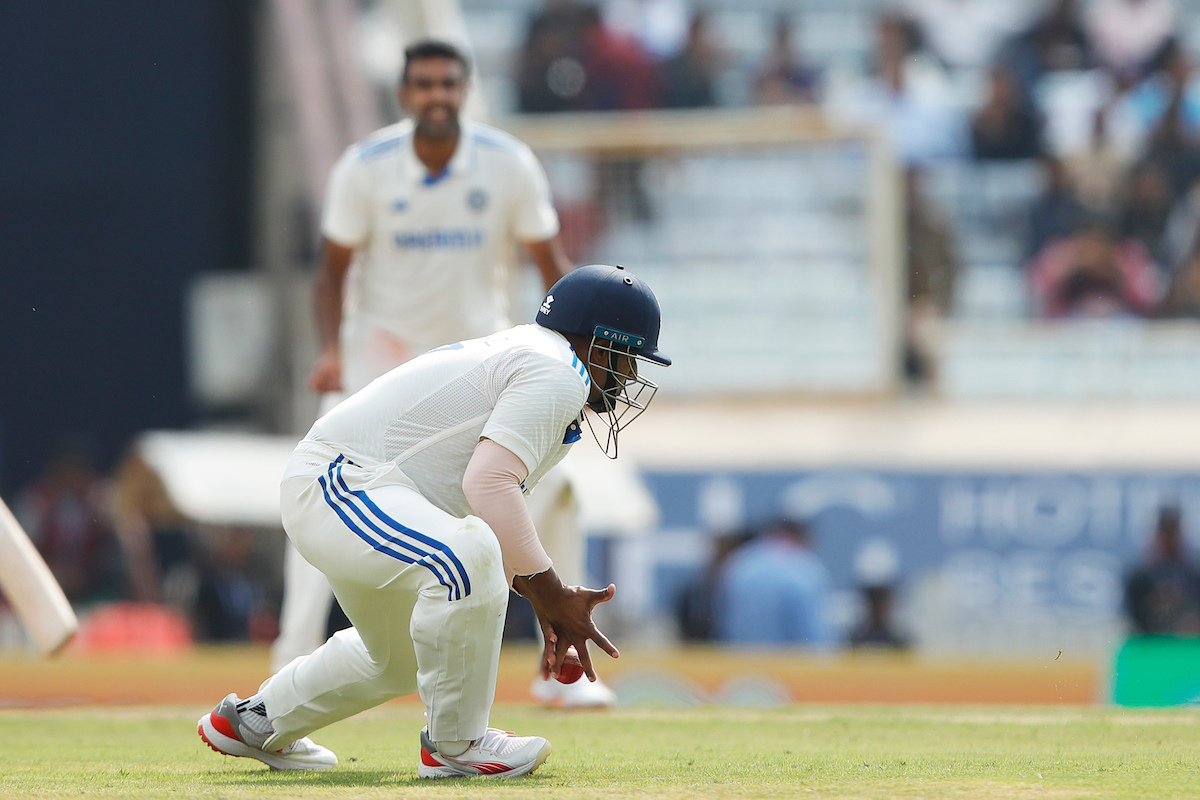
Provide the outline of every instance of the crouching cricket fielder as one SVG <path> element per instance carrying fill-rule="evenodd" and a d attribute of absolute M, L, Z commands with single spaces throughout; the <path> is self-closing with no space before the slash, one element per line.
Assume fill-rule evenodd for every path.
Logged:
<path fill-rule="evenodd" d="M 534 323 L 431 351 L 385 374 L 320 418 L 296 449 L 281 483 L 281 505 L 285 530 L 299 553 L 325 574 L 352 624 L 309 655 L 293 660 L 245 700 L 231 693 L 199 721 L 199 734 L 217 753 L 255 758 L 277 769 L 322 769 L 337 765 L 336 755 L 306 738 L 310 733 L 395 697 L 417 691 L 427 708 L 427 724 L 420 734 L 419 777 L 516 776 L 534 771 L 552 751 L 544 737 L 512 735 L 489 726 L 509 588 L 530 599 L 544 633 L 543 676 L 557 675 L 569 646 L 575 646 L 589 680 L 596 678 L 586 643 L 590 639 L 615 659 L 619 652 L 591 620 L 594 606 L 614 597 L 615 585 L 602 590 L 563 585 L 542 547 L 522 498 L 580 437 L 585 422 L 607 455 L 616 458 L 617 434 L 644 410 L 658 387 L 638 374 L 641 362 L 671 363 L 657 351 L 661 309 L 647 285 L 621 267 L 594 265 L 567 273 L 547 293 Z"/>

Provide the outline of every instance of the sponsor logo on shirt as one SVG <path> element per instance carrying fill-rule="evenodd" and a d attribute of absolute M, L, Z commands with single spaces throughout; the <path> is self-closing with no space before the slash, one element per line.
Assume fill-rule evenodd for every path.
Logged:
<path fill-rule="evenodd" d="M 484 190 L 476 188 L 472 190 L 468 193 L 466 201 L 469 208 L 476 212 L 482 212 L 488 204 L 488 195 Z"/>
<path fill-rule="evenodd" d="M 422 231 L 397 231 L 393 237 L 396 247 L 402 249 L 464 249 L 477 248 L 483 245 L 485 235 L 483 229 L 452 228 L 448 229 L 434 229 Z"/>

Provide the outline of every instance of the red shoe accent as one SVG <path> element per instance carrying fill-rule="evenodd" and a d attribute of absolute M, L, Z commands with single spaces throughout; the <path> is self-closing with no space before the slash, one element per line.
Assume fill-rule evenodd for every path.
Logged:
<path fill-rule="evenodd" d="M 224 717 L 214 714 L 210 714 L 210 720 L 214 728 L 224 735 L 237 740 L 241 741 L 240 737 L 235 731 L 229 721 Z"/>
<path fill-rule="evenodd" d="M 488 774 L 497 774 L 513 770 L 509 765 L 498 763 L 473 763 L 468 766 L 473 767 L 483 773 Z"/>
<path fill-rule="evenodd" d="M 421 758 L 423 765 L 437 767 L 445 765 L 438 761 L 429 753 L 429 752 L 426 748 L 421 748 Z"/>
<path fill-rule="evenodd" d="M 198 733 L 203 742 L 215 752 L 222 755 L 228 755 L 219 749 L 214 745 L 212 743 L 205 734 L 202 724 L 198 726 Z"/>

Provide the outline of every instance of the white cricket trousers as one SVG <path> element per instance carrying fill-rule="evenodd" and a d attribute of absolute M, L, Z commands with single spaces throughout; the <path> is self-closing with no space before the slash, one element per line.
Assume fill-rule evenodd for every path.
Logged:
<path fill-rule="evenodd" d="M 429 734 L 434 741 L 476 740 L 485 732 L 494 696 L 507 593 L 499 545 L 488 525 L 476 517 L 457 518 L 433 506 L 394 464 L 366 470 L 318 446 L 301 445 L 290 461 L 281 486 L 281 509 L 285 530 L 299 554 L 324 574 L 354 627 L 338 633 L 310 655 L 292 660 L 259 688 L 276 733 L 266 743 L 267 749 L 279 749 L 322 727 L 401 695 L 418 691 L 427 709 Z"/>
<path fill-rule="evenodd" d="M 312 652 L 324 642 L 332 595 L 327 578 L 299 554 L 290 542 L 285 547 L 283 605 L 280 616 L 280 632 L 271 649 L 271 669 L 275 673 L 296 657 Z M 540 538 L 554 565 L 557 574 L 568 585 L 585 583 L 584 568 L 584 541 L 577 499 L 562 467 L 556 465 L 527 498 L 529 510 Z"/>

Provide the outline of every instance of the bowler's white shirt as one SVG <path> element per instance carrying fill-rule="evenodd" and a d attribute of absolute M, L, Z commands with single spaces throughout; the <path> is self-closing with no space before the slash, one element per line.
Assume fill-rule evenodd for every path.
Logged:
<path fill-rule="evenodd" d="M 304 440 L 345 455 L 349 460 L 367 469 L 395 464 L 433 505 L 459 518 L 472 513 L 462 489 L 462 479 L 480 437 L 488 437 L 517 455 L 530 472 L 522 487 L 528 492 L 569 450 L 572 443 L 580 438 L 579 424 L 590 387 L 590 376 L 564 337 L 554 331 L 532 324 L 433 350 L 386 373 L 338 405 L 316 422 Z"/>
<path fill-rule="evenodd" d="M 414 123 L 409 120 L 381 129 L 346 150 L 333 169 L 322 215 L 322 234 L 333 242 L 358 249 L 347 285 L 344 326 L 382 329 L 403 343 L 411 355 L 442 344 L 483 336 L 508 327 L 507 274 L 516 259 L 515 241 L 542 241 L 557 234 L 559 225 L 544 172 L 530 149 L 512 136 L 489 126 L 463 121 L 457 149 L 443 175 L 431 176 L 416 156 L 413 144 Z"/>

